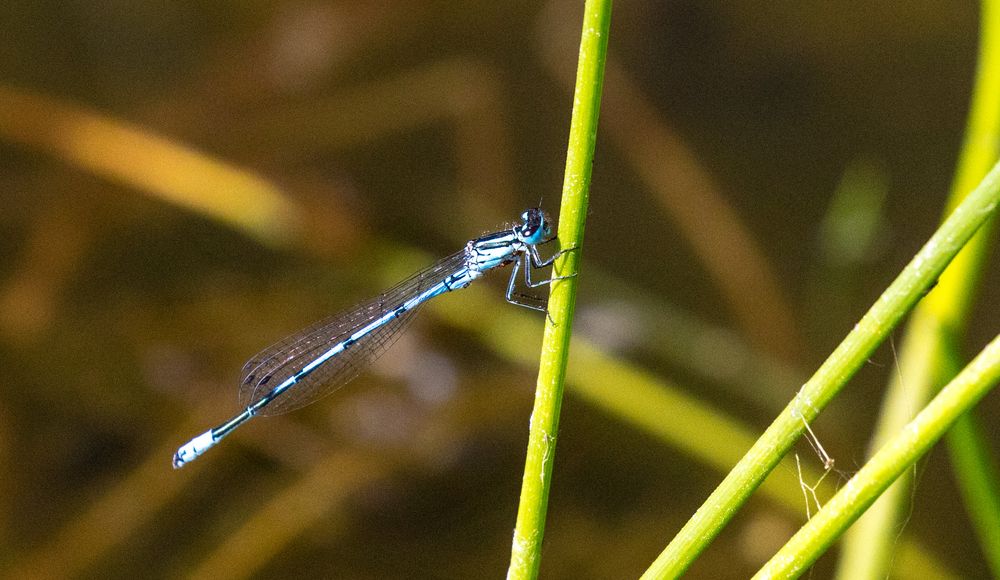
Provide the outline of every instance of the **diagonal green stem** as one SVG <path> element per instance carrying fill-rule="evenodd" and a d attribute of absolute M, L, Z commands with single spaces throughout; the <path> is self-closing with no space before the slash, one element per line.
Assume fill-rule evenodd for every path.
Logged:
<path fill-rule="evenodd" d="M 939 393 L 923 411 L 885 444 L 825 506 L 799 530 L 785 546 L 755 575 L 754 579 L 789 578 L 798 576 L 820 556 L 854 520 L 858 518 L 893 481 L 924 454 L 962 414 L 972 408 L 995 384 L 1000 377 L 1000 336 L 997 336 L 960 374 Z"/>
<path fill-rule="evenodd" d="M 959 254 L 941 277 L 938 285 L 917 308 L 908 325 L 899 358 L 899 371 L 887 392 L 871 447 L 873 451 L 898 432 L 927 401 L 938 387 L 951 379 L 960 366 L 956 347 L 967 324 L 972 296 L 987 254 L 992 228 L 984 226 Z M 1000 134 L 1000 75 L 995 74 L 1000 66 L 1000 0 L 984 0 L 982 4 L 980 44 L 977 75 L 965 138 L 949 201 L 949 209 L 957 205 L 997 160 Z M 959 482 L 985 554 L 995 574 L 1000 575 L 1000 544 L 997 540 L 1000 527 L 1000 504 L 996 479 L 988 476 L 993 461 L 970 416 L 960 419 L 953 434 L 948 437 Z M 852 527 L 845 536 L 836 577 L 842 580 L 874 580 L 887 577 L 904 505 L 909 499 L 908 480 L 902 477 Z"/>
<path fill-rule="evenodd" d="M 996 165 L 978 187 L 968 195 L 917 254 L 781 413 L 647 570 L 643 578 L 669 578 L 681 575 L 715 537 L 804 431 L 807 422 L 811 422 L 930 287 L 948 264 L 977 230 L 993 213 L 1000 198 L 1000 165 Z"/>
<path fill-rule="evenodd" d="M 586 404 L 676 450 L 693 462 L 724 474 L 753 443 L 756 435 L 751 427 L 688 394 L 691 389 L 666 381 L 635 364 L 621 359 L 576 333 L 573 337 L 566 377 L 567 394 Z M 433 302 L 426 307 L 439 320 L 478 339 L 483 345 L 508 362 L 523 368 L 537 367 L 537 356 L 521 346 L 542 338 L 542 319 L 523 309 L 498 307 L 498 298 L 491 289 L 473 286 L 445 301 Z M 932 578 L 944 580 L 958 577 L 923 546 L 904 535 L 899 541 L 895 565 L 899 578 Z M 763 482 L 758 492 L 794 517 L 803 514 L 800 480 L 795 462 L 786 456 L 779 467 Z M 421 254 L 389 268 L 382 279 L 387 285 L 432 257 Z M 375 263 L 390 264 L 410 251 L 394 250 L 385 257 L 379 256 Z M 819 488 L 820 498 L 833 496 L 833 478 L 828 477 Z M 822 472 L 803 466 L 802 477 L 805 481 L 818 481 Z M 587 284 L 594 282 L 594 268 L 587 265 Z M 469 317 L 468 312 L 476 312 L 477 316 Z"/>
<path fill-rule="evenodd" d="M 560 247 L 569 250 L 556 261 L 554 272 L 567 278 L 553 282 L 548 303 L 549 317 L 544 333 L 534 407 L 532 412 L 527 452 L 508 577 L 512 579 L 535 579 L 539 573 L 540 558 L 568 355 L 580 260 L 596 139 L 611 12 L 611 0 L 586 0 L 584 16 L 558 230 Z"/>

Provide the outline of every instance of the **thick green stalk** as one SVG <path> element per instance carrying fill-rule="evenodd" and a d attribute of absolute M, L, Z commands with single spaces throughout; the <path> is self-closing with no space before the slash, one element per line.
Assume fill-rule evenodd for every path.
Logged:
<path fill-rule="evenodd" d="M 923 455 L 961 415 L 971 409 L 995 384 L 1000 377 L 1000 336 L 997 336 L 967 367 L 932 400 L 930 404 L 879 450 L 832 499 L 795 534 L 792 538 L 754 577 L 759 579 L 782 578 L 794 578 L 804 572 L 839 536 L 854 521 L 858 518 L 893 481 Z"/>
<path fill-rule="evenodd" d="M 556 261 L 554 270 L 557 275 L 571 277 L 553 282 L 548 302 L 549 318 L 544 333 L 534 407 L 531 416 L 528 446 L 508 576 L 512 579 L 534 579 L 538 575 L 541 551 L 571 332 L 580 259 L 596 138 L 611 11 L 611 0 L 586 0 L 584 17 L 558 230 L 560 247 L 569 250 Z"/>
<path fill-rule="evenodd" d="M 937 279 L 943 270 L 976 231 L 993 213 L 1000 198 L 1000 165 L 994 167 L 979 186 L 966 197 L 811 378 L 647 570 L 644 578 L 664 578 L 680 576 L 707 546 L 801 435 L 805 427 L 836 394 Z"/>
<path fill-rule="evenodd" d="M 888 390 L 871 446 L 872 451 L 879 448 L 902 428 L 930 397 L 935 389 L 949 380 L 957 369 L 955 348 L 966 325 L 972 296 L 986 256 L 992 228 L 984 227 L 959 254 L 941 277 L 938 285 L 918 307 L 908 326 L 899 359 L 899 371 Z M 948 205 L 952 209 L 978 183 L 997 159 L 1000 133 L 1000 54 L 1000 1 L 984 0 L 982 4 L 979 63 L 966 134 Z M 903 478 L 889 489 L 845 535 L 837 576 L 840 580 L 875 580 L 887 577 L 904 505 L 909 499 L 909 481 Z M 979 467 L 962 458 L 979 458 L 991 464 L 988 450 L 969 419 L 962 418 L 955 435 L 949 437 L 959 482 L 985 553 L 996 575 L 1000 575 L 1000 548 L 997 543 L 997 531 L 1000 527 L 1000 500 L 997 496 L 996 480 L 987 477 L 989 466 Z"/>

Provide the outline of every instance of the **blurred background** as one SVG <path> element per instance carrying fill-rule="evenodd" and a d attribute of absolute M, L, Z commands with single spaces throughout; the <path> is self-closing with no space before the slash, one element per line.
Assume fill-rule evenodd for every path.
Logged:
<path fill-rule="evenodd" d="M 0 573 L 7 577 L 444 578 L 499 577 L 506 569 L 517 505 L 543 316 L 503 303 L 504 274 L 429 305 L 391 352 L 347 388 L 299 412 L 255 421 L 181 472 L 169 465 L 175 447 L 237 412 L 236 388 L 243 361 L 277 339 L 362 300 L 537 204 L 558 211 L 583 2 L 56 2 L 9 0 L 0 10 L 0 389 Z M 858 3 L 637 1 L 615 5 L 575 327 L 577 336 L 562 419 L 542 565 L 545 578 L 628 578 L 640 574 L 931 233 L 941 217 L 964 127 L 976 57 L 978 6 L 972 2 Z M 690 571 L 694 578 L 747 578 L 815 510 L 799 483 L 811 486 L 823 475 L 823 459 L 803 441 L 789 458 Z M 952 480 L 946 454 L 937 449 L 920 463 L 895 566 L 899 577 L 988 575 Z M 880 350 L 813 426 L 817 439 L 836 464 L 821 485 L 819 501 L 861 464 L 884 387 L 896 371 L 893 342 Z M 1000 327 L 1000 309 L 991 297 L 978 305 L 965 352 L 974 354 Z M 828 554 L 812 577 L 830 577 L 835 559 Z M 1000 276 L 994 267 L 984 272 L 983 287 L 998 288 Z M 984 417 L 1000 411 L 995 394 L 981 404 Z M 628 406 L 642 400 L 647 421 Z"/>

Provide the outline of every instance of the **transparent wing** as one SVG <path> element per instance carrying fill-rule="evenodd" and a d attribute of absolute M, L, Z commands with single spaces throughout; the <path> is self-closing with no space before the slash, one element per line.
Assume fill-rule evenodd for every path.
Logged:
<path fill-rule="evenodd" d="M 363 303 L 350 310 L 331 317 L 273 344 L 250 359 L 243 367 L 239 393 L 240 407 L 247 407 L 257 403 L 273 389 L 298 372 L 328 350 L 349 337 L 356 331 L 436 284 L 465 265 L 464 250 L 439 261 L 370 300 Z M 351 380 L 389 348 L 414 316 L 418 305 L 361 338 L 345 351 L 331 358 L 304 376 L 260 411 L 259 415 L 275 415 L 295 410 L 331 393 Z"/>

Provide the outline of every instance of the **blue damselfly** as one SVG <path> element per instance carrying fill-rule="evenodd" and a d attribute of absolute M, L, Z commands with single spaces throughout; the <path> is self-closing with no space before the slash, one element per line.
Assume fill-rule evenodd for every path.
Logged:
<path fill-rule="evenodd" d="M 421 305 L 435 296 L 465 287 L 488 271 L 507 265 L 514 265 L 505 296 L 509 302 L 545 312 L 543 300 L 514 292 L 519 273 L 523 272 L 525 285 L 533 288 L 546 284 L 560 277 L 536 281 L 531 280 L 532 270 L 549 266 L 562 251 L 543 261 L 537 247 L 555 239 L 549 218 L 541 209 L 531 208 L 523 213 L 520 222 L 511 227 L 469 241 L 462 250 L 435 263 L 374 298 L 284 339 L 261 351 L 244 365 L 239 390 L 239 401 L 243 411 L 218 427 L 208 430 L 180 448 L 174 456 L 173 464 L 176 469 L 198 457 L 238 427 L 257 415 L 275 415 L 303 407 L 346 384 L 390 346 Z"/>

